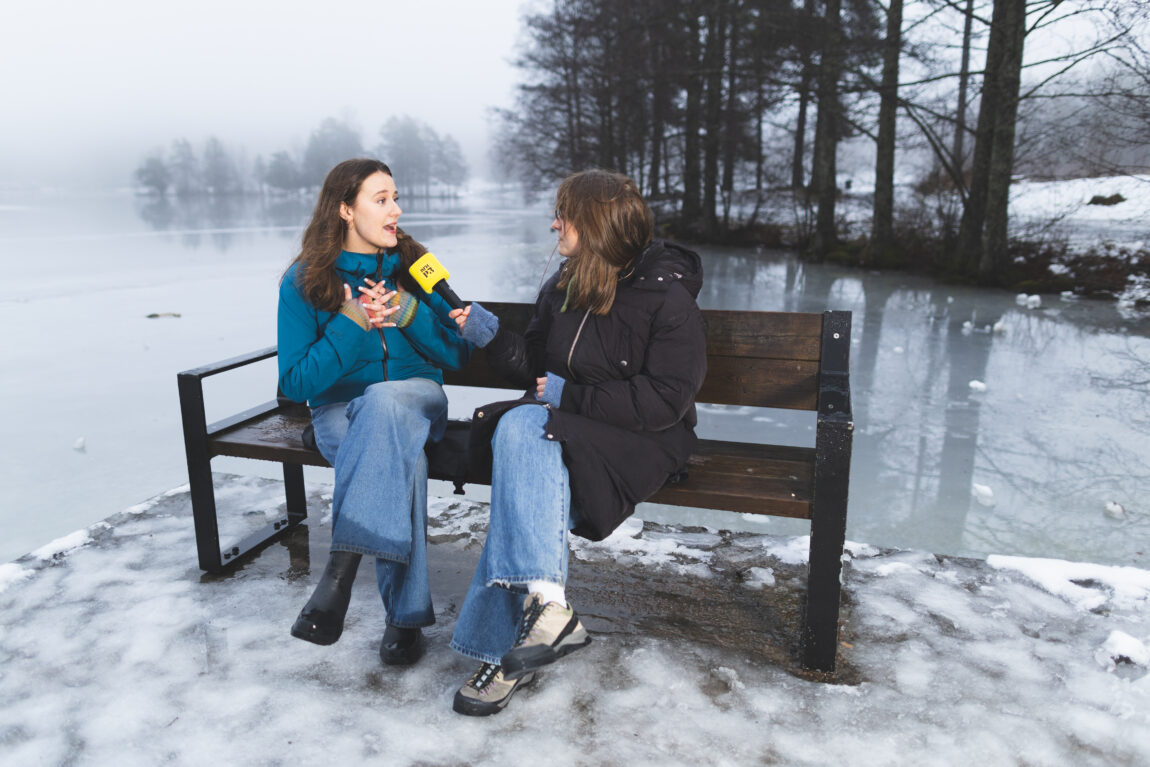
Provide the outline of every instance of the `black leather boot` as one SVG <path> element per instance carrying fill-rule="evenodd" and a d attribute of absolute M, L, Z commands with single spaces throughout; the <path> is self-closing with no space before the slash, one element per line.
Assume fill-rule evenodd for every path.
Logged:
<path fill-rule="evenodd" d="M 291 634 L 295 637 L 321 645 L 335 644 L 342 634 L 344 619 L 349 604 L 352 586 L 362 555 L 341 551 L 332 551 L 322 577 L 315 590 L 292 627 Z"/>
<path fill-rule="evenodd" d="M 421 629 L 417 628 L 405 628 L 388 625 L 383 636 L 380 647 L 380 656 L 383 663 L 387 665 L 409 665 L 415 663 L 424 653 L 424 644 Z"/>

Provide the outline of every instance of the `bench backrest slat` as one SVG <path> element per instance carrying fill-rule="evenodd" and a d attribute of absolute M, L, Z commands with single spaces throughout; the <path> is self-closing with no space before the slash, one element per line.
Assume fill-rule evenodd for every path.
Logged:
<path fill-rule="evenodd" d="M 703 310 L 703 317 L 707 328 L 708 374 L 696 401 L 705 403 L 811 410 L 817 409 L 819 365 L 823 315 L 814 313 Z M 482 349 L 477 351 L 464 370 L 445 373 L 445 383 L 451 385 L 507 389 L 507 383 L 487 366 Z M 534 308 L 533 304 L 485 302 L 484 306 L 498 316 L 503 326 L 521 332 L 525 329 Z"/>

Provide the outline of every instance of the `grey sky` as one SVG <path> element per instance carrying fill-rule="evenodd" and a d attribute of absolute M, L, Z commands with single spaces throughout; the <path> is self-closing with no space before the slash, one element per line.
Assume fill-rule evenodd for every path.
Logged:
<path fill-rule="evenodd" d="M 0 16 L 0 189 L 28 184 L 124 185 L 139 160 L 150 150 L 185 136 L 198 148 L 209 135 L 216 135 L 231 149 L 243 148 L 248 158 L 282 149 L 302 149 L 310 132 L 328 115 L 347 119 L 360 129 L 367 147 L 377 144 L 379 128 L 390 115 L 408 114 L 457 139 L 477 171 L 487 147 L 487 108 L 510 105 L 515 75 L 511 62 L 519 35 L 519 12 L 526 0 L 425 0 L 412 2 L 284 0 L 203 0 L 178 4 L 143 0 L 12 0 Z M 399 174 L 402 162 L 388 157 Z"/>

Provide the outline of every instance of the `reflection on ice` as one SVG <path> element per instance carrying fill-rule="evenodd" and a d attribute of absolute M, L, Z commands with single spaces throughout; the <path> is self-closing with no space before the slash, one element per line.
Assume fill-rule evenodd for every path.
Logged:
<path fill-rule="evenodd" d="M 1107 303 L 1043 296 L 1040 306 L 1019 305 L 1014 294 L 935 284 L 915 277 L 801 263 L 785 255 L 748 248 L 702 246 L 706 275 L 701 301 L 708 308 L 820 311 L 831 308 L 853 310 L 852 389 L 856 426 L 847 535 L 857 540 L 969 556 L 1026 555 L 1143 565 L 1150 542 L 1150 415 L 1150 319 Z M 22 462 L 4 465 L 1 562 L 184 480 L 186 476 L 173 378 L 177 371 L 273 344 L 277 279 L 294 253 L 311 201 L 300 199 L 165 201 L 113 198 L 74 204 L 74 226 L 51 236 L 58 200 L 22 200 L 20 211 L 0 209 L 0 246 L 9 257 L 0 291 L 0 326 L 32 329 L 0 336 L 0 392 L 5 402 L 37 404 L 13 409 L 5 424 Z M 463 299 L 531 301 L 543 277 L 556 266 L 548 203 L 524 209 L 515 199 L 490 196 L 406 208 L 403 226 L 434 249 Z M 815 424 L 807 413 L 702 407 L 701 433 L 809 445 Z M 213 382 L 208 404 L 221 416 L 268 399 L 274 394 L 274 364 L 251 379 Z M 711 524 L 726 516 L 647 506 L 639 512 L 652 520 Z M 749 531 L 805 533 L 804 524 L 750 516 L 739 523 Z M 217 470 L 276 473 L 275 467 L 220 461 Z M 453 414 L 470 413 L 472 392 L 451 391 Z M 46 287 L 43 263 L 53 263 L 53 282 Z M 151 312 L 180 314 L 160 321 L 145 319 Z M 20 257 L 34 246 L 38 259 Z"/>

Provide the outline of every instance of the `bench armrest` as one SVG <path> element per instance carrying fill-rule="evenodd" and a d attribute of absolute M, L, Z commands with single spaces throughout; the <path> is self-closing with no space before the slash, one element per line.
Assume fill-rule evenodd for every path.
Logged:
<path fill-rule="evenodd" d="M 209 428 L 206 422 L 206 412 L 203 391 L 203 379 L 210 376 L 274 357 L 277 353 L 277 346 L 272 346 L 178 373 L 177 378 L 182 421 L 189 464 L 193 459 L 193 454 L 200 459 L 206 457 L 206 440 L 209 434 L 228 424 L 222 422 Z M 261 408 L 268 408 L 264 404 Z"/>
<path fill-rule="evenodd" d="M 277 354 L 277 346 L 274 345 L 242 355 L 181 372 L 177 375 L 182 378 L 186 376 L 200 379 L 270 358 Z"/>

